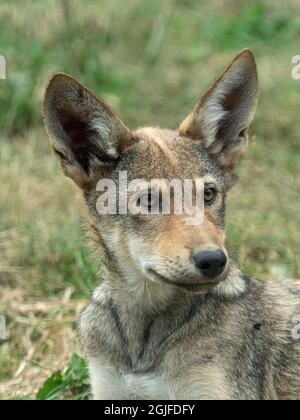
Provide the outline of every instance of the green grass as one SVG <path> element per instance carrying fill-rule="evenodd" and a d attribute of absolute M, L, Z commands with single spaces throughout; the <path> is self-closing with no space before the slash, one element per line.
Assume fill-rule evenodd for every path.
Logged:
<path fill-rule="evenodd" d="M 198 96 L 231 58 L 242 48 L 251 47 L 257 58 L 261 89 L 260 102 L 247 157 L 239 169 L 240 181 L 231 193 L 228 214 L 228 244 L 235 259 L 248 274 L 264 277 L 299 277 L 300 224 L 299 137 L 300 82 L 291 79 L 292 56 L 300 54 L 300 6 L 297 0 L 278 1 L 204 0 L 133 0 L 126 2 L 119 0 L 43 0 L 0 0 L 0 55 L 6 56 L 8 79 L 0 82 L 0 290 L 8 298 L 0 302 L 0 313 L 8 316 L 10 341 L 0 344 L 0 385 L 11 379 L 28 353 L 29 340 L 35 347 L 25 374 L 38 364 L 42 366 L 40 372 L 56 371 L 54 348 L 62 345 L 65 328 L 74 334 L 77 312 L 73 307 L 66 310 L 60 302 L 58 312 L 42 315 L 38 310 L 24 314 L 18 310 L 22 302 L 33 304 L 59 302 L 66 289 L 72 287 L 72 305 L 88 297 L 101 278 L 86 246 L 83 224 L 85 211 L 76 189 L 71 183 L 63 179 L 48 146 L 41 115 L 43 93 L 50 73 L 62 70 L 79 79 L 112 105 L 132 128 L 142 125 L 157 125 L 174 128 L 190 109 Z M 60 367 L 51 384 L 59 382 L 64 395 L 79 396 L 78 390 L 64 388 L 67 382 L 64 366 Z M 22 395 L 22 390 L 8 388 L 4 396 Z M 67 350 L 60 350 L 65 355 L 77 350 L 73 341 Z M 36 392 L 41 383 L 31 392 L 32 398 Z M 56 334 L 61 337 L 58 345 Z"/>
<path fill-rule="evenodd" d="M 137 124 L 155 121 L 161 114 L 161 123 L 174 126 L 179 118 L 182 107 L 187 107 L 216 70 L 234 53 L 245 46 L 252 46 L 258 58 L 276 60 L 273 72 L 290 68 L 291 55 L 297 54 L 300 35 L 300 19 L 293 10 L 299 11 L 295 2 L 289 1 L 282 7 L 279 2 L 257 1 L 229 1 L 227 6 L 212 7 L 209 0 L 201 2 L 201 7 L 198 1 L 154 0 L 150 2 L 143 0 L 132 0 L 125 5 L 118 0 L 104 1 L 90 0 L 83 6 L 83 0 L 7 1 L 1 0 L 0 24 L 1 28 L 0 42 L 2 53 L 7 58 L 9 77 L 7 82 L 0 85 L 0 125 L 8 133 L 13 133 L 41 123 L 40 104 L 46 82 L 51 72 L 64 71 L 72 74 L 112 101 L 119 108 L 131 124 Z M 271 84 L 267 90 L 275 89 L 282 93 L 280 86 Z"/>
<path fill-rule="evenodd" d="M 65 288 L 73 285 L 76 289 L 75 295 L 89 297 L 92 290 L 96 285 L 97 274 L 96 269 L 92 263 L 88 249 L 84 245 L 85 240 L 83 220 L 84 220 L 84 208 L 80 212 L 81 201 L 77 192 L 70 183 L 64 181 L 60 174 L 56 163 L 49 151 L 44 132 L 39 131 L 27 135 L 26 140 L 19 138 L 13 141 L 5 140 L 1 147 L 0 154 L 1 195 L 3 202 L 0 209 L 1 225 L 1 231 L 7 232 L 7 237 L 2 246 L 3 263 L 4 267 L 10 266 L 1 276 L 3 283 L 9 284 L 15 280 L 23 282 L 30 278 L 28 288 L 32 296 L 51 295 L 62 292 Z M 14 267 L 16 272 L 11 272 L 10 268 Z"/>

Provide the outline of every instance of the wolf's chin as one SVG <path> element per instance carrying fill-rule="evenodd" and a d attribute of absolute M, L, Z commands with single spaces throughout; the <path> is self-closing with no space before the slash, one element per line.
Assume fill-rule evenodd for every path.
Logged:
<path fill-rule="evenodd" d="M 181 289 L 181 290 L 193 293 L 201 293 L 205 294 L 211 291 L 227 278 L 227 274 L 219 277 L 208 282 L 201 280 L 202 281 L 190 283 L 176 280 L 172 280 L 159 273 L 151 268 L 147 270 L 149 275 L 150 279 L 156 283 L 166 284 Z"/>

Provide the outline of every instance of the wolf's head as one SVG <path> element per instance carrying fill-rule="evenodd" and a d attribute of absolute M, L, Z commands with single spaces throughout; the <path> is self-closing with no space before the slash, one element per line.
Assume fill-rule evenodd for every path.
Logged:
<path fill-rule="evenodd" d="M 176 130 L 166 130 L 158 128 L 143 128 L 133 132 L 117 117 L 110 107 L 69 76 L 57 73 L 51 80 L 47 89 L 45 103 L 45 121 L 53 149 L 65 174 L 69 177 L 83 190 L 96 236 L 105 252 L 111 270 L 129 284 L 148 283 L 180 287 L 186 290 L 207 292 L 227 277 L 230 263 L 225 245 L 224 222 L 226 194 L 234 179 L 233 170 L 244 153 L 248 142 L 248 130 L 255 114 L 258 92 L 257 72 L 254 58 L 250 50 L 243 50 L 233 61 L 202 96 L 192 111 Z M 119 174 L 126 170 L 128 181 L 142 179 L 149 183 L 152 179 L 202 181 L 204 185 L 204 207 L 203 222 L 197 226 L 187 223 L 187 214 L 131 214 L 120 214 L 119 205 L 115 206 L 116 214 L 99 214 L 96 209 L 99 196 L 97 185 L 100 180 L 107 179 L 114 182 L 117 191 L 120 186 Z M 161 191 L 150 191 L 147 186 L 139 190 L 138 201 L 140 208 L 151 206 L 161 198 Z M 133 193 L 126 191 L 129 201 Z"/>

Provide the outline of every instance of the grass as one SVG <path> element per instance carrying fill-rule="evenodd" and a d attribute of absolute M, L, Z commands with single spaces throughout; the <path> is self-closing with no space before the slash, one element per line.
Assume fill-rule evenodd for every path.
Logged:
<path fill-rule="evenodd" d="M 230 195 L 228 241 L 233 256 L 248 274 L 264 277 L 299 277 L 300 224 L 299 127 L 300 83 L 291 78 L 292 56 L 299 54 L 300 28 L 300 2 L 293 0 L 284 2 L 266 0 L 246 2 L 242 1 L 152 0 L 132 0 L 126 3 L 116 0 L 90 1 L 76 0 L 22 0 L 0 1 L 0 55 L 6 56 L 8 80 L 0 82 L 0 270 L 0 314 L 4 314 L 8 322 L 8 341 L 0 343 L 0 398 L 36 397 L 38 390 L 50 375 L 50 384 L 59 384 L 59 398 L 80 398 L 86 370 L 73 353 L 79 351 L 75 332 L 78 315 L 91 291 L 101 280 L 98 269 L 91 260 L 84 236 L 85 210 L 76 188 L 62 177 L 50 151 L 42 125 L 41 106 L 44 88 L 51 73 L 59 70 L 72 74 L 98 93 L 119 112 L 130 127 L 153 124 L 174 128 L 188 112 L 199 94 L 240 48 L 249 47 L 254 50 L 258 62 L 261 90 L 260 103 L 247 156 L 239 171 L 240 181 Z M 70 380 L 70 370 L 66 369 L 71 358 L 82 374 Z M 41 391 L 39 397 L 50 398 Z"/>

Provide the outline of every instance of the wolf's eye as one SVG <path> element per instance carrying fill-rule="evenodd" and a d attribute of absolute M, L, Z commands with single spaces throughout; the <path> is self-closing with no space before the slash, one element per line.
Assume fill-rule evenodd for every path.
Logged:
<path fill-rule="evenodd" d="M 141 206 L 148 209 L 149 212 L 151 212 L 151 209 L 155 208 L 159 203 L 159 195 L 153 192 L 150 191 L 146 193 L 139 198 L 138 203 Z"/>
<path fill-rule="evenodd" d="M 216 189 L 212 186 L 205 186 L 204 191 L 204 198 L 205 204 L 210 205 L 214 202 L 217 196 L 217 192 Z"/>

